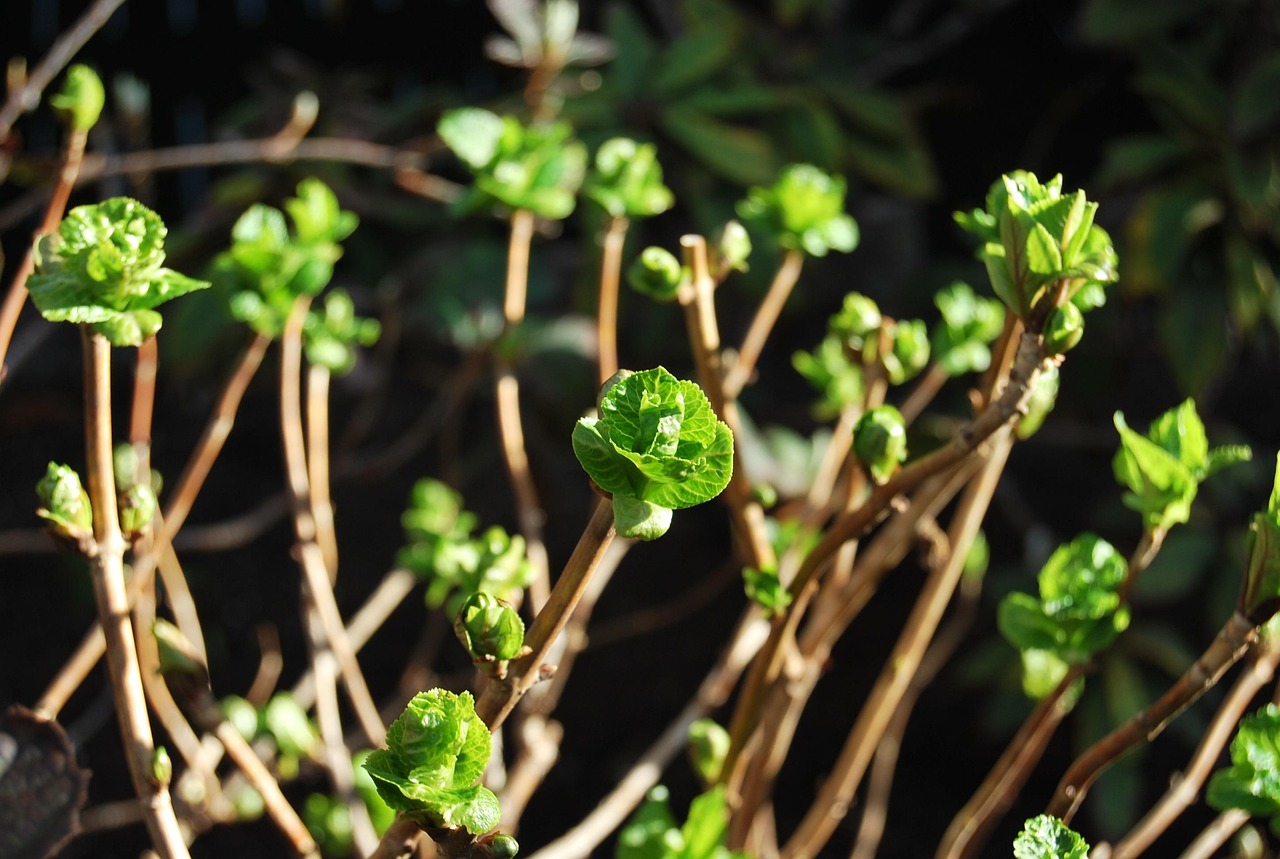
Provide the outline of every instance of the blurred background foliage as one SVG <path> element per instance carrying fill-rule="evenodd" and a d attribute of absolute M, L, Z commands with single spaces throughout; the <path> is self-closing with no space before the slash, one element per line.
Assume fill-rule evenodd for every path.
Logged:
<path fill-rule="evenodd" d="M 234 0 L 129 0 L 80 56 L 108 82 L 108 110 L 89 147 L 99 154 L 262 139 L 283 127 L 299 91 L 315 92 L 321 109 L 310 138 L 383 145 L 435 177 L 423 198 L 402 171 L 342 158 L 223 163 L 129 177 L 108 174 L 77 191 L 73 204 L 127 192 L 158 208 L 172 229 L 170 262 L 195 275 L 226 247 L 232 223 L 250 203 L 278 204 L 305 176 L 318 175 L 361 220 L 335 275 L 360 314 L 382 320 L 383 341 L 335 386 L 339 538 L 368 551 L 346 554 L 338 598 L 352 607 L 396 556 L 401 508 L 416 479 L 430 473 L 457 487 L 482 520 L 513 525 L 481 369 L 499 330 L 506 236 L 498 219 L 458 218 L 449 204 L 468 175 L 434 136 L 440 114 L 461 105 L 567 121 L 590 149 L 621 133 L 655 145 L 676 207 L 631 229 L 627 257 L 693 229 L 715 233 L 750 186 L 771 183 L 783 165 L 803 161 L 844 176 L 863 239 L 857 252 L 810 261 L 744 396 L 753 473 L 790 493 L 802 489 L 826 430 L 812 418 L 813 394 L 791 365 L 792 353 L 816 347 L 847 292 L 859 290 L 896 318 L 938 319 L 933 294 L 958 278 L 987 287 L 951 212 L 976 207 L 998 174 L 1021 167 L 1087 190 L 1119 248 L 1121 281 L 1064 368 L 1059 406 L 1039 434 L 1016 451 L 987 526 L 993 557 L 978 628 L 920 705 L 882 855 L 923 856 L 1027 710 L 1017 653 L 995 633 L 994 607 L 1006 592 L 1025 589 L 1056 544 L 1091 529 L 1127 553 L 1139 532 L 1111 477 L 1111 412 L 1121 408 L 1136 427 L 1192 394 L 1215 439 L 1253 443 L 1256 463 L 1269 463 L 1280 440 L 1280 292 L 1280 0 L 875 0 L 583 0 L 576 21 L 527 0 Z M 1092 678 L 1071 724 L 1076 749 L 1151 699 L 1183 668 L 1230 610 L 1243 523 L 1267 484 L 1266 466 L 1238 468 L 1212 483 L 1135 592 L 1134 622 Z M 529 322 L 500 345 L 520 366 L 534 473 L 556 511 L 580 509 L 587 496 L 569 451 L 568 429 L 595 391 L 591 315 L 604 212 L 582 202 L 564 224 L 540 224 L 531 264 Z M 587 691 L 625 669 L 651 695 L 655 716 L 631 715 L 634 740 L 595 736 L 590 726 L 614 723 L 586 693 L 565 697 L 566 749 L 546 788 L 561 804 L 535 804 L 526 824 L 531 845 L 574 822 L 697 682 L 701 661 L 680 672 L 696 635 L 709 655 L 743 599 L 727 588 L 710 622 L 692 610 L 666 632 L 585 655 L 573 687 Z M 75 351 L 27 315 L 19 328 L 0 402 L 0 431 L 12 456 L 0 473 L 0 533 L 33 527 L 31 488 L 57 445 L 77 449 Z M 257 658 L 251 629 L 265 615 L 288 615 L 295 595 L 262 561 L 289 540 L 280 510 L 261 517 L 256 542 L 222 555 L 193 554 L 187 570 L 209 613 L 215 687 L 245 688 Z M 162 337 L 164 408 L 154 456 L 160 470 L 177 473 L 241 336 L 216 289 L 175 307 Z M 197 524 L 237 515 L 280 491 L 270 379 L 257 384 L 196 514 Z M 0 199 L 6 281 L 28 241 L 58 150 L 58 125 L 46 106 L 20 121 Z M 598 615 L 616 627 L 635 606 L 663 604 L 689 587 L 664 551 L 716 563 L 726 546 L 719 512 L 692 513 L 645 556 L 646 573 L 615 581 Z M 1092 825 L 1111 836 L 1153 797 L 1170 765 L 1181 765 L 1205 720 L 1201 708 L 1174 724 L 1162 764 L 1134 755 L 1100 781 Z M 629 292 L 622 295 L 622 363 L 692 373 L 678 311 Z M 0 27 L 0 53 L 36 61 L 87 1 L 8 0 Z M 834 657 L 858 684 L 871 677 L 913 598 L 913 575 L 885 585 L 886 608 Z M 48 631 L 74 642 L 91 610 L 82 582 L 40 576 L 0 599 L 3 629 L 26 629 L 23 605 L 56 597 L 71 608 Z M 720 292 L 721 329 L 736 343 L 777 262 L 764 247 Z M 53 646 L 0 678 L 0 702 L 34 700 L 66 649 Z M 820 690 L 805 729 L 835 736 L 847 729 L 848 687 Z M 815 774 L 784 772 L 778 815 L 785 828 L 805 808 Z M 949 386 L 918 432 L 939 432 L 965 413 L 964 390 Z M 581 522 L 568 513 L 547 522 L 552 557 L 565 553 Z M 394 664 L 420 613 L 369 646 Z M 48 571 L 48 555 L 7 554 L 3 567 Z M 1031 787 L 1010 819 L 1037 812 L 1048 789 Z M 955 746 L 953 716 L 960 706 L 975 742 Z M 1042 767 L 1051 782 L 1071 754 L 1066 745 Z M 303 635 L 284 626 L 283 647 L 299 654 Z M 944 753 L 952 763 L 945 775 L 929 764 Z"/>

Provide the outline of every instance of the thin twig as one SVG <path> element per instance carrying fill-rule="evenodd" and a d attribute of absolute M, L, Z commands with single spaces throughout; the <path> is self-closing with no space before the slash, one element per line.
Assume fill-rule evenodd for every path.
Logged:
<path fill-rule="evenodd" d="M 610 217 L 607 222 L 602 244 L 602 254 L 597 321 L 598 376 L 601 386 L 617 372 L 619 365 L 617 337 L 619 290 L 623 252 L 629 221 L 623 217 Z"/>
<path fill-rule="evenodd" d="M 787 300 L 799 278 L 804 261 L 804 253 L 798 250 L 790 249 L 784 252 L 783 259 L 760 306 L 750 325 L 736 359 L 725 375 L 723 386 L 726 399 L 736 399 L 750 379 L 769 336 Z"/>
<path fill-rule="evenodd" d="M 1220 756 L 1236 729 L 1241 718 L 1258 692 L 1273 680 L 1280 663 L 1280 641 L 1271 638 L 1262 640 L 1253 654 L 1248 668 L 1242 672 L 1218 710 L 1185 770 L 1173 776 L 1169 789 L 1153 807 L 1113 848 L 1110 859 L 1133 859 L 1141 854 L 1184 812 L 1197 800 L 1201 788 L 1210 775 Z"/>
<path fill-rule="evenodd" d="M 320 547 L 331 582 L 336 578 L 338 567 L 338 550 L 331 497 L 329 473 L 329 391 L 331 375 L 327 368 L 314 364 L 307 368 L 306 429 L 307 466 L 311 512 L 315 525 L 317 543 Z"/>
<path fill-rule="evenodd" d="M 84 344 L 86 467 L 93 518 L 94 551 L 88 560 L 100 619 L 107 645 L 108 666 L 124 749 L 135 792 L 145 807 L 144 816 L 153 847 L 163 859 L 184 859 L 188 854 L 166 785 L 154 782 L 150 774 L 153 743 L 125 586 L 123 566 L 124 541 L 119 526 L 113 463 L 110 363 L 111 347 L 106 338 L 87 327 L 82 328 Z"/>
<path fill-rule="evenodd" d="M 1250 820 L 1251 816 L 1248 812 L 1241 809 L 1230 809 L 1219 814 L 1186 849 L 1180 854 L 1179 859 L 1211 859 L 1226 842 Z"/>
<path fill-rule="evenodd" d="M 911 392 L 899 408 L 899 411 L 907 425 L 911 425 L 932 401 L 950 377 L 947 371 L 938 363 L 934 361 L 916 383 Z"/>
<path fill-rule="evenodd" d="M 1104 737 L 1079 756 L 1064 774 L 1046 811 L 1069 824 L 1095 779 L 1126 751 L 1144 741 L 1149 742 L 1161 733 L 1167 724 L 1217 683 L 1221 676 L 1244 655 L 1256 638 L 1256 624 L 1238 611 L 1228 619 L 1204 653 L 1156 702 Z"/>

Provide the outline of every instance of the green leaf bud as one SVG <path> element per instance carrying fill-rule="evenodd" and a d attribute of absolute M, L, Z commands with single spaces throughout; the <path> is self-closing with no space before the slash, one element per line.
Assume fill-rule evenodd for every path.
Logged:
<path fill-rule="evenodd" d="M 850 252 L 857 246 L 860 237 L 855 220 L 844 212 L 844 201 L 847 185 L 843 177 L 830 175 L 811 165 L 794 164 L 786 167 L 772 187 L 751 187 L 746 198 L 738 204 L 738 212 L 741 217 L 773 235 L 782 247 L 793 250 L 801 250 L 812 256 L 823 256 L 831 250 Z"/>
<path fill-rule="evenodd" d="M 829 331 L 844 341 L 846 346 L 855 352 L 862 352 L 875 345 L 874 339 L 878 334 L 883 318 L 876 302 L 861 293 L 851 292 L 845 296 L 840 311 L 832 317 L 829 323 Z"/>
<path fill-rule="evenodd" d="M 766 510 L 775 506 L 778 502 L 778 493 L 775 487 L 767 483 L 756 483 L 751 488 L 751 497 L 754 502 Z"/>
<path fill-rule="evenodd" d="M 265 803 L 260 793 L 255 789 L 247 784 L 243 784 L 232 793 L 231 800 L 235 819 L 240 822 L 248 822 L 260 819 L 265 811 Z"/>
<path fill-rule="evenodd" d="M 1014 841 L 1013 850 L 1015 859 L 1087 859 L 1090 847 L 1081 836 L 1069 828 L 1058 818 L 1046 815 L 1041 815 L 1026 821 L 1024 828 Z"/>
<path fill-rule="evenodd" d="M 487 848 L 491 859 L 513 859 L 519 853 L 519 844 L 515 838 L 506 834 L 499 833 L 492 836 Z"/>
<path fill-rule="evenodd" d="M 687 279 L 686 272 L 674 255 L 660 247 L 652 246 L 643 250 L 628 269 L 627 276 L 628 283 L 633 289 L 660 301 L 671 301 L 676 298 L 680 287 Z"/>
<path fill-rule="evenodd" d="M 123 492 L 138 482 L 138 476 L 141 469 L 141 459 L 136 448 L 131 443 L 121 443 L 116 446 L 113 452 L 113 472 L 117 490 Z"/>
<path fill-rule="evenodd" d="M 925 324 L 922 320 L 897 321 L 893 327 L 890 353 L 881 357 L 891 383 L 901 384 L 917 375 L 928 364 L 930 353 L 930 342 Z"/>
<path fill-rule="evenodd" d="M 720 265 L 734 271 L 745 272 L 749 269 L 748 261 L 752 250 L 751 238 L 744 226 L 736 220 L 727 221 L 722 229 L 716 245 L 719 256 Z"/>
<path fill-rule="evenodd" d="M 669 530 L 673 515 L 672 509 L 638 499 L 616 494 L 613 498 L 613 506 L 616 533 L 622 537 L 647 541 L 652 541 L 662 536 Z"/>
<path fill-rule="evenodd" d="M 454 619 L 453 628 L 459 640 L 479 665 L 491 665 L 515 658 L 523 646 L 525 627 L 518 613 L 508 604 L 486 592 L 476 592 L 467 597 Z"/>
<path fill-rule="evenodd" d="M 159 787 L 167 787 L 171 782 L 173 771 L 173 764 L 167 749 L 163 745 L 154 747 L 151 754 L 149 775 L 153 784 Z"/>
<path fill-rule="evenodd" d="M 783 613 L 793 600 L 787 588 L 782 584 L 776 571 L 772 569 L 758 570 L 749 566 L 743 568 L 744 589 L 747 597 L 759 606 L 767 617 L 775 617 Z"/>
<path fill-rule="evenodd" d="M 55 109 L 64 114 L 73 130 L 82 133 L 87 133 L 98 121 L 105 102 L 105 91 L 101 79 L 90 67 L 80 64 L 74 64 L 68 68 L 61 91 L 50 99 L 50 103 Z"/>
<path fill-rule="evenodd" d="M 1076 346 L 1082 338 L 1084 330 L 1084 315 L 1074 303 L 1068 302 L 1055 308 L 1046 320 L 1043 334 L 1046 352 L 1051 355 L 1063 354 Z"/>
<path fill-rule="evenodd" d="M 867 468 L 874 482 L 878 484 L 887 482 L 907 456 L 907 442 L 905 422 L 900 412 L 893 406 L 885 405 L 864 413 L 855 425 L 853 446 L 855 454 Z"/>
<path fill-rule="evenodd" d="M 305 711 L 291 694 L 284 691 L 273 696 L 262 710 L 262 725 L 271 736 L 282 754 L 298 757 L 308 757 L 316 750 L 320 741 L 318 733 Z"/>
<path fill-rule="evenodd" d="M 228 695 L 219 702 L 219 707 L 224 718 L 246 742 L 252 742 L 258 734 L 259 722 L 259 716 L 257 710 L 248 700 L 236 695 Z"/>
<path fill-rule="evenodd" d="M 725 728 L 710 718 L 701 718 L 691 724 L 688 731 L 690 761 L 705 785 L 714 784 L 717 780 L 730 747 L 730 734 Z"/>
<path fill-rule="evenodd" d="M 157 498 L 149 485 L 139 483 L 132 486 L 120 494 L 118 507 L 121 530 L 127 539 L 135 539 L 145 533 L 153 519 L 158 508 Z"/>
<path fill-rule="evenodd" d="M 36 489 L 40 504 L 36 514 L 48 521 L 52 530 L 59 536 L 77 540 L 92 533 L 92 512 L 89 498 L 76 471 L 68 466 L 50 462 L 46 474 L 38 483 Z"/>
<path fill-rule="evenodd" d="M 629 138 L 612 138 L 602 144 L 596 154 L 595 170 L 586 187 L 586 194 L 615 218 L 649 217 L 665 211 L 674 204 L 674 195 L 662 182 L 662 171 L 656 157 L 656 147 L 651 143 L 640 143 Z"/>

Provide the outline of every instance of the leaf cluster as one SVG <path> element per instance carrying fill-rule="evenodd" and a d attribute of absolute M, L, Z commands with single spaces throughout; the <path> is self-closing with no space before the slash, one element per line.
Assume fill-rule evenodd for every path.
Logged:
<path fill-rule="evenodd" d="M 1221 811 L 1238 808 L 1258 817 L 1270 818 L 1271 831 L 1280 837 L 1280 706 L 1272 702 L 1241 721 L 1230 747 L 1231 767 L 1216 771 L 1207 785 L 1206 800 L 1210 806 Z"/>
<path fill-rule="evenodd" d="M 1200 482 L 1223 467 L 1251 459 L 1251 451 L 1247 446 L 1233 445 L 1210 449 L 1203 423 L 1197 413 L 1194 400 L 1189 399 L 1156 418 L 1145 436 L 1130 429 L 1119 411 L 1113 419 L 1122 441 L 1112 463 L 1116 481 L 1130 490 L 1123 496 L 1126 505 L 1142 514 L 1147 528 L 1165 528 L 1188 521 Z"/>
<path fill-rule="evenodd" d="M 500 599 L 511 599 L 532 580 L 534 569 L 527 557 L 523 537 L 510 534 L 498 526 L 492 526 L 477 534 L 472 534 L 478 524 L 475 515 L 463 509 L 461 495 L 435 479 L 421 479 L 413 487 L 409 505 L 402 517 L 407 541 L 397 557 L 401 565 L 427 580 L 425 600 L 429 608 L 444 608 L 452 617 L 472 594 L 484 592 Z"/>
<path fill-rule="evenodd" d="M 730 850 L 724 845 L 728 824 L 728 808 L 723 787 L 717 787 L 698 796 L 691 803 L 686 821 L 682 826 L 677 824 L 669 806 L 669 793 L 663 785 L 654 787 L 620 832 L 614 859 L 746 859 L 746 854 Z"/>
<path fill-rule="evenodd" d="M 515 210 L 528 210 L 541 217 L 556 220 L 566 218 L 575 208 L 575 197 L 586 173 L 587 153 L 584 145 L 573 139 L 569 125 L 563 122 L 523 124 L 514 116 L 501 116 L 480 108 L 468 107 L 448 111 L 438 122 L 438 132 L 442 140 L 469 169 L 476 179 L 472 191 L 459 205 L 463 211 L 475 210 L 496 201 Z"/>
<path fill-rule="evenodd" d="M 656 539 L 668 530 L 673 510 L 694 506 L 716 497 L 730 481 L 733 464 L 733 437 L 728 427 L 717 418 L 704 392 L 693 382 L 676 379 L 662 367 L 638 372 L 620 371 L 603 386 L 599 404 L 599 416 L 579 419 L 571 436 L 575 455 L 595 485 L 611 495 L 618 534 L 647 540 Z"/>
<path fill-rule="evenodd" d="M 737 212 L 742 219 L 773 238 L 782 247 L 820 257 L 832 250 L 851 252 L 858 245 L 859 233 L 856 221 L 843 210 L 847 186 L 843 177 L 829 174 L 810 164 L 794 164 L 786 167 L 772 186 L 750 188 L 746 199 L 738 203 Z"/>
<path fill-rule="evenodd" d="M 969 284 L 958 280 L 935 293 L 934 302 L 941 314 L 941 323 L 935 328 L 930 342 L 933 360 L 952 377 L 971 372 L 983 372 L 990 366 L 991 356 L 989 344 L 999 336 L 1003 328 L 1004 310 L 999 301 L 978 296 Z"/>
<path fill-rule="evenodd" d="M 304 346 L 308 362 L 340 375 L 348 374 L 355 366 L 358 346 L 372 346 L 382 333 L 379 320 L 356 317 L 354 302 L 345 290 L 335 288 L 324 294 L 322 310 L 309 312 L 304 323 Z"/>
<path fill-rule="evenodd" d="M 766 617 L 776 617 L 782 614 L 792 601 L 792 596 L 774 569 L 759 570 L 748 566 L 743 568 L 744 591 L 749 600 L 758 605 Z"/>
<path fill-rule="evenodd" d="M 324 183 L 311 177 L 302 181 L 297 188 L 298 196 L 285 201 L 284 212 L 260 203 L 249 208 L 232 227 L 232 246 L 214 261 L 214 277 L 231 291 L 230 308 L 234 317 L 247 323 L 256 333 L 273 338 L 279 337 L 297 297 L 318 295 L 332 279 L 334 265 L 343 253 L 340 243 L 354 231 L 359 219 L 352 213 L 341 209 L 336 196 Z M 330 347 L 320 345 L 321 358 Z"/>
<path fill-rule="evenodd" d="M 979 250 L 997 297 L 1011 310 L 1025 319 L 1053 284 L 1065 285 L 1065 298 L 1084 310 L 1103 305 L 1105 299 L 1104 286 L 1118 279 L 1116 253 L 1107 232 L 1093 223 L 1098 204 L 1087 200 L 1083 191 L 1064 195 L 1061 175 L 1041 183 L 1034 174 L 1020 170 L 1003 176 L 989 189 L 985 208 L 955 214 L 956 222 L 984 242 Z"/>
<path fill-rule="evenodd" d="M 998 607 L 998 625 L 1003 635 L 1024 654 L 1024 687 L 1032 697 L 1040 697 L 1052 689 L 1070 665 L 1083 664 L 1109 645 L 1129 624 L 1129 612 L 1119 593 L 1128 573 L 1127 561 L 1110 543 L 1093 534 L 1085 533 L 1057 549 L 1038 574 L 1039 598 L 1018 591 L 1007 595 Z"/>
<path fill-rule="evenodd" d="M 447 829 L 464 829 L 473 835 L 482 835 L 498 824 L 500 807 L 494 793 L 476 783 L 483 773 L 491 752 L 490 732 L 476 714 L 472 695 L 467 692 L 455 694 L 439 688 L 416 694 L 399 717 L 389 726 L 386 738 L 387 748 L 370 753 L 363 764 L 386 804 L 424 826 Z"/>
<path fill-rule="evenodd" d="M 1069 828 L 1058 818 L 1047 815 L 1040 815 L 1026 821 L 1023 829 L 1014 841 L 1013 850 L 1015 859 L 1087 859 L 1090 848 L 1086 841 L 1077 833 Z"/>
<path fill-rule="evenodd" d="M 606 140 L 595 153 L 594 168 L 585 185 L 585 194 L 604 209 L 611 217 L 632 219 L 657 215 L 671 208 L 674 203 L 674 195 L 663 182 L 661 165 L 657 161 L 656 146 L 651 143 L 640 143 L 630 138 L 621 137 Z"/>
<path fill-rule="evenodd" d="M 163 320 L 155 308 L 168 300 L 210 286 L 206 281 L 195 280 L 164 267 L 166 227 L 156 213 L 131 198 L 115 197 L 101 203 L 76 207 L 64 218 L 55 232 L 41 237 L 35 246 L 35 271 L 25 284 L 35 305 L 47 320 L 88 324 L 115 346 L 137 346 L 160 329 Z"/>
<path fill-rule="evenodd" d="M 516 657 L 523 647 L 525 627 L 518 613 L 511 605 L 485 592 L 476 592 L 466 598 L 455 617 L 453 624 L 455 634 L 481 670 L 501 676 L 506 672 L 503 663 Z"/>

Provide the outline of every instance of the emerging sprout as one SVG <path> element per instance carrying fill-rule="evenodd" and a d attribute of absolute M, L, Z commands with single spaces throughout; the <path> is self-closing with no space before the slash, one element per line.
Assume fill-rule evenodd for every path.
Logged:
<path fill-rule="evenodd" d="M 723 787 L 716 787 L 695 798 L 690 806 L 687 820 L 683 826 L 677 826 L 668 803 L 669 794 L 665 786 L 659 785 L 651 789 L 646 799 L 620 831 L 615 855 L 617 859 L 746 859 L 746 854 L 729 851 L 724 845 L 728 821 L 728 810 Z"/>
<path fill-rule="evenodd" d="M 867 468 L 874 482 L 885 483 L 907 457 L 907 442 L 904 418 L 894 406 L 885 405 L 871 410 L 862 415 L 855 426 L 853 446 L 856 456 Z"/>
<path fill-rule="evenodd" d="M 480 836 L 498 824 L 500 810 L 496 796 L 486 788 L 477 784 L 491 755 L 490 731 L 475 713 L 473 696 L 466 692 L 455 694 L 438 688 L 417 694 L 387 730 L 387 749 L 371 752 L 363 764 L 386 804 L 425 827 L 464 831 Z"/>
<path fill-rule="evenodd" d="M 730 734 L 725 728 L 710 718 L 701 718 L 691 724 L 688 731 L 690 759 L 695 769 L 705 784 L 712 785 L 717 780 L 730 747 Z"/>
<path fill-rule="evenodd" d="M 674 255 L 660 247 L 652 246 L 644 249 L 628 269 L 627 278 L 629 285 L 637 291 L 660 301 L 671 301 L 676 298 L 680 287 L 687 279 L 685 271 Z"/>
<path fill-rule="evenodd" d="M 747 597 L 759 606 L 767 617 L 774 617 L 781 614 L 792 601 L 791 594 L 781 582 L 776 571 L 772 569 L 759 570 L 748 566 L 743 569 L 744 588 Z"/>
<path fill-rule="evenodd" d="M 154 747 L 151 754 L 149 775 L 154 785 L 161 787 L 167 787 L 171 782 L 173 771 L 173 763 L 167 750 L 163 745 Z"/>
<path fill-rule="evenodd" d="M 77 207 L 64 218 L 56 232 L 40 237 L 35 250 L 35 273 L 26 281 L 31 298 L 46 319 L 93 325 L 94 330 L 116 346 L 137 346 L 160 329 L 163 320 L 155 308 L 172 298 L 209 286 L 207 282 L 192 279 L 164 267 L 163 243 L 168 231 L 157 214 L 133 199 L 118 196 L 101 203 Z"/>
<path fill-rule="evenodd" d="M 36 490 L 40 505 L 36 512 L 39 517 L 46 520 L 55 535 L 75 541 L 92 533 L 92 512 L 90 500 L 77 472 L 68 466 L 50 462 L 46 474 L 37 485 Z"/>
<path fill-rule="evenodd" d="M 105 102 L 105 92 L 101 79 L 90 67 L 80 64 L 74 64 L 68 68 L 62 90 L 50 100 L 51 105 L 66 116 L 72 129 L 81 133 L 87 133 L 98 121 Z"/>
<path fill-rule="evenodd" d="M 746 199 L 738 204 L 738 213 L 745 220 L 773 236 L 782 247 L 820 257 L 832 250 L 850 252 L 857 246 L 859 235 L 857 224 L 844 210 L 846 183 L 843 177 L 830 175 L 811 165 L 797 164 L 786 167 L 771 188 L 751 187 Z"/>
<path fill-rule="evenodd" d="M 1218 810 L 1241 809 L 1256 817 L 1270 818 L 1271 831 L 1280 837 L 1280 707 L 1272 702 L 1241 721 L 1230 748 L 1231 766 L 1214 773 L 1208 784 L 1206 798 L 1209 805 Z"/>
<path fill-rule="evenodd" d="M 932 358 L 952 377 L 971 372 L 983 372 L 989 367 L 991 359 L 989 344 L 1001 333 L 1005 312 L 999 301 L 978 296 L 967 283 L 956 281 L 935 294 L 934 301 L 942 316 L 942 322 L 934 331 L 931 341 Z"/>
<path fill-rule="evenodd" d="M 304 325 L 304 345 L 308 361 L 340 375 L 348 374 L 356 365 L 356 346 L 373 346 L 382 332 L 378 320 L 356 317 L 354 304 L 345 290 L 332 289 L 324 297 L 323 308 L 320 312 L 312 311 L 308 313 Z"/>
<path fill-rule="evenodd" d="M 832 418 L 848 406 L 861 400 L 865 391 L 864 371 L 860 363 L 853 360 L 840 337 L 829 333 L 812 352 L 796 351 L 791 358 L 793 366 L 821 395 L 813 410 L 816 417 L 823 420 Z"/>
<path fill-rule="evenodd" d="M 1024 828 L 1014 841 L 1013 850 L 1015 859 L 1087 859 L 1090 847 L 1081 836 L 1069 828 L 1058 818 L 1046 815 L 1041 815 L 1026 821 Z"/>
<path fill-rule="evenodd" d="M 1147 528 L 1168 528 L 1175 524 L 1187 522 L 1200 482 L 1222 468 L 1251 458 L 1251 450 L 1245 446 L 1227 446 L 1209 449 L 1204 426 L 1196 411 L 1194 400 L 1189 399 L 1155 419 L 1145 436 L 1129 429 L 1121 413 L 1117 412 L 1114 419 L 1121 443 L 1112 463 L 1117 482 L 1131 490 L 1124 495 L 1124 504 L 1142 514 Z"/>
<path fill-rule="evenodd" d="M 586 183 L 585 193 L 614 218 L 630 218 L 649 217 L 665 211 L 674 204 L 674 195 L 663 183 L 661 167 L 657 161 L 655 145 L 621 137 L 608 140 L 597 149 L 594 172 Z"/>
<path fill-rule="evenodd" d="M 603 386 L 599 404 L 600 418 L 580 418 L 572 434 L 573 451 L 593 482 L 602 490 L 612 495 L 615 522 L 620 535 L 652 541 L 667 531 L 673 510 L 693 506 L 716 497 L 729 482 L 733 463 L 733 438 L 727 425 L 717 419 L 705 395 L 695 383 L 677 379 L 662 367 L 639 372 L 621 371 Z"/>
<path fill-rule="evenodd" d="M 741 223 L 735 220 L 729 220 L 723 227 L 715 246 L 719 256 L 719 265 L 728 269 L 743 272 L 748 271 L 748 260 L 752 250 L 752 244 L 748 233 Z"/>
<path fill-rule="evenodd" d="M 869 350 L 874 352 L 876 336 L 881 326 L 883 318 L 877 304 L 870 298 L 860 293 L 850 292 L 844 297 L 841 309 L 829 321 L 830 332 L 840 338 L 847 347 L 858 354 Z"/>
<path fill-rule="evenodd" d="M 571 139 L 571 127 L 561 122 L 525 126 L 512 116 L 500 117 L 482 108 L 462 108 L 445 113 L 438 125 L 439 136 L 471 171 L 476 180 L 473 192 L 462 204 L 464 208 L 473 208 L 494 200 L 514 209 L 523 209 L 545 218 L 557 220 L 567 217 L 575 207 L 575 196 L 585 174 L 587 155 L 584 145 Z"/>
<path fill-rule="evenodd" d="M 901 384 L 917 375 L 928 364 L 930 353 L 930 343 L 925 323 L 921 320 L 895 321 L 890 332 L 890 348 L 880 359 L 892 384 Z"/>
<path fill-rule="evenodd" d="M 508 604 L 485 592 L 476 592 L 467 597 L 454 619 L 453 627 L 456 635 L 481 670 L 501 678 L 505 673 L 505 663 L 519 655 L 523 646 L 525 627 L 518 613 Z"/>
<path fill-rule="evenodd" d="M 1053 309 L 1045 321 L 1044 336 L 1045 348 L 1049 355 L 1063 354 L 1076 346 L 1082 338 L 1085 324 L 1083 313 L 1075 304 L 1069 302 Z"/>

